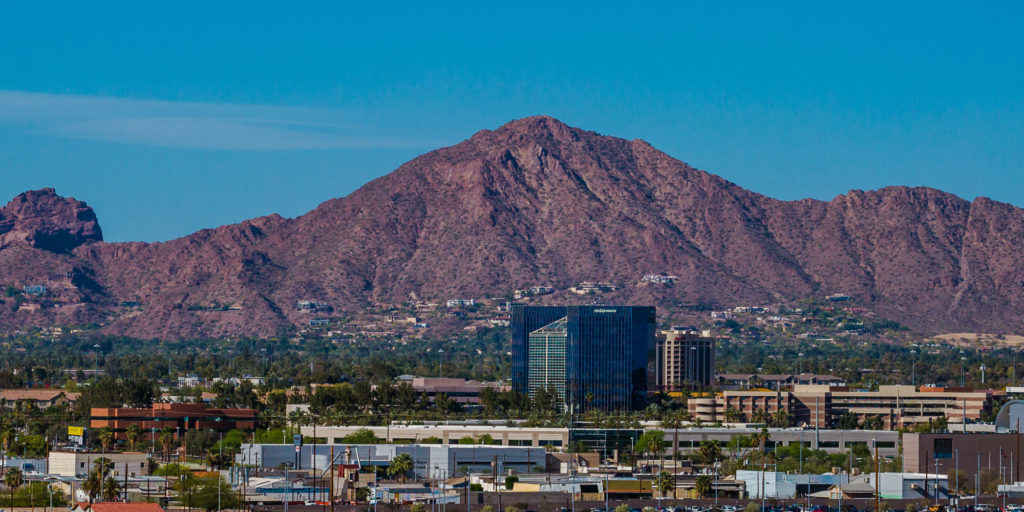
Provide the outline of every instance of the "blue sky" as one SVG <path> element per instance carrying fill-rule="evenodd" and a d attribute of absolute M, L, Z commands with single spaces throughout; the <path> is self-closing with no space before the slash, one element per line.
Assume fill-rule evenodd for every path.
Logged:
<path fill-rule="evenodd" d="M 466 139 L 475 131 L 528 115 L 549 114 L 576 126 L 627 138 L 642 138 L 679 159 L 772 197 L 829 199 L 848 190 L 897 185 L 930 185 L 970 199 L 980 195 L 1024 207 L 1024 36 L 1018 26 L 1024 10 L 1021 3 L 873 2 L 527 3 L 321 3 L 135 2 L 36 6 L 25 1 L 5 6 L 0 28 L 0 203 L 24 190 L 48 186 L 92 204 L 109 241 L 163 241 L 201 229 L 272 213 L 296 217 L 332 197 L 342 196 L 422 152 Z"/>

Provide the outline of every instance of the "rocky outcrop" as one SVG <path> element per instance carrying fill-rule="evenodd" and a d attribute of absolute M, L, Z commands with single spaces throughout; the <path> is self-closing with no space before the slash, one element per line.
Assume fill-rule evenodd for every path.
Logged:
<path fill-rule="evenodd" d="M 20 194 L 0 210 L 0 248 L 18 244 L 26 244 L 33 247 L 56 253 L 69 253 L 77 247 L 85 243 L 102 241 L 102 234 L 95 213 L 86 203 L 70 198 L 59 197 L 52 187 Z"/>

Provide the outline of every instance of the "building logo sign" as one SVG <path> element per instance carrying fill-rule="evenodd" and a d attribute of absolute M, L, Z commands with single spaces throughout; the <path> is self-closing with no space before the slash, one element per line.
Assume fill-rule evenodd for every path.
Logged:
<path fill-rule="evenodd" d="M 596 309 L 592 312 L 597 313 L 618 313 L 617 309 Z"/>

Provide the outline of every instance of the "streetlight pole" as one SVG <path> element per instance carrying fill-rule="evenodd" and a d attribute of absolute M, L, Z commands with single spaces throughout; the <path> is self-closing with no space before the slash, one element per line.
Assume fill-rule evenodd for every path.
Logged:
<path fill-rule="evenodd" d="M 715 485 L 714 489 L 715 493 L 715 508 L 718 509 L 719 488 L 718 483 L 719 478 L 720 474 L 720 462 L 716 457 L 715 470 Z"/>
<path fill-rule="evenodd" d="M 955 506 L 958 506 L 959 504 L 960 491 L 959 486 L 958 453 L 958 449 L 954 449 L 955 461 L 955 468 L 954 472 L 955 480 L 955 486 L 956 498 L 954 502 Z"/>
<path fill-rule="evenodd" d="M 961 387 L 965 387 L 965 377 L 964 362 L 966 361 L 966 357 L 962 355 L 961 360 Z"/>

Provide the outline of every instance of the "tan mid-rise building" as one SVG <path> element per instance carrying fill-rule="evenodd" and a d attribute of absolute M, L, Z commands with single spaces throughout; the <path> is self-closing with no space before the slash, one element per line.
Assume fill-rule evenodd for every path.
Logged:
<path fill-rule="evenodd" d="M 836 425 L 844 414 L 854 414 L 862 424 L 866 421 L 879 422 L 882 429 L 894 429 L 913 426 L 942 418 L 952 423 L 976 422 L 991 405 L 992 392 L 959 388 L 924 387 L 919 389 L 903 385 L 884 385 L 875 390 L 852 390 L 846 387 L 823 385 L 795 385 L 787 389 L 773 390 L 727 390 L 713 397 L 695 398 L 688 401 L 689 412 L 696 419 L 707 422 L 752 422 L 776 415 L 780 411 L 787 413 L 793 424 L 815 426 L 823 428 Z"/>

